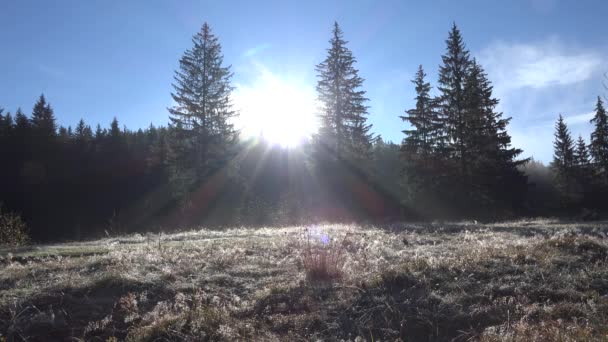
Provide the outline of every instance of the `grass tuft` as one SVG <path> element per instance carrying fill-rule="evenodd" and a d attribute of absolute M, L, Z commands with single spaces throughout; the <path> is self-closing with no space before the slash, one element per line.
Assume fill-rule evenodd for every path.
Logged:
<path fill-rule="evenodd" d="M 343 275 L 343 270 L 346 260 L 346 249 L 349 244 L 349 239 L 350 233 L 346 233 L 342 238 L 338 237 L 332 237 L 329 233 L 320 231 L 315 228 L 306 228 L 304 234 L 303 242 L 301 248 L 302 263 L 308 280 L 315 282 L 325 282 L 340 279 Z"/>

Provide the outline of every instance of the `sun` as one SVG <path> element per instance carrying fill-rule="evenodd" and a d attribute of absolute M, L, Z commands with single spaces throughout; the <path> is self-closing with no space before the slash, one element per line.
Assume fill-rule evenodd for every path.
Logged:
<path fill-rule="evenodd" d="M 240 113 L 239 121 L 237 125 L 245 136 L 254 137 L 260 137 L 271 143 L 285 147 L 295 147 L 308 139 L 316 131 L 318 126 L 317 121 L 315 95 L 310 87 L 298 81 L 280 77 L 266 71 L 251 86 L 239 85 L 235 93 L 235 104 Z"/>

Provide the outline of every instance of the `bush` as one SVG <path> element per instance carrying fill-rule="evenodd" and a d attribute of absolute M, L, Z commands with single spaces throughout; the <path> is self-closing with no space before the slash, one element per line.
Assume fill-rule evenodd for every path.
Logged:
<path fill-rule="evenodd" d="M 26 225 L 18 214 L 11 212 L 5 212 L 0 204 L 0 244 L 15 246 L 23 245 L 29 243 L 30 239 Z"/>

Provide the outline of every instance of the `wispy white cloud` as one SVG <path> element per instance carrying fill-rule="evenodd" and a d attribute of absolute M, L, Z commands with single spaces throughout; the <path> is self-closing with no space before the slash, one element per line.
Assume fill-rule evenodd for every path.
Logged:
<path fill-rule="evenodd" d="M 581 134 L 586 138 L 592 128 L 588 121 L 592 118 L 593 101 L 601 86 L 601 79 L 604 68 L 605 52 L 598 49 L 575 47 L 565 43 L 555 36 L 541 41 L 522 43 L 510 43 L 502 41 L 491 44 L 475 55 L 488 73 L 494 85 L 494 93 L 501 101 L 499 110 L 513 117 L 509 130 L 513 138 L 513 144 L 524 149 L 524 154 L 548 162 L 552 154 L 552 144 L 555 122 L 561 112 L 575 137 Z"/>
<path fill-rule="evenodd" d="M 588 112 L 590 113 L 579 114 L 575 115 L 567 116 L 564 118 L 567 124 L 571 125 L 588 124 L 595 114 L 594 112 Z"/>
<path fill-rule="evenodd" d="M 246 50 L 243 54 L 244 57 L 252 57 L 256 55 L 265 50 L 269 49 L 271 46 L 272 45 L 268 43 L 264 43 L 255 46 Z"/>
<path fill-rule="evenodd" d="M 573 50 L 555 38 L 553 38 L 542 42 L 534 43 L 517 43 L 497 42 L 482 50 L 479 56 L 481 62 L 493 77 L 496 85 L 506 90 L 529 87 L 538 89 L 558 85 L 566 85 L 578 83 L 589 79 L 598 73 L 602 61 L 601 57 L 597 52 L 589 50 Z"/>

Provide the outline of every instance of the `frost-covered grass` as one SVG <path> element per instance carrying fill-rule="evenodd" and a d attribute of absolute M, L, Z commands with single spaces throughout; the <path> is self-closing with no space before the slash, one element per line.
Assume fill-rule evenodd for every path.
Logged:
<path fill-rule="evenodd" d="M 608 340 L 608 223 L 564 223 L 554 220 L 523 220 L 490 224 L 468 222 L 446 223 L 409 223 L 375 226 L 329 224 L 304 227 L 214 230 L 199 229 L 173 234 L 133 235 L 83 242 L 0 250 L 0 337 L 16 340 L 141 340 L 351 340 L 482 340 L 487 341 Z M 337 268 L 338 276 L 311 276 L 311 264 Z"/>

